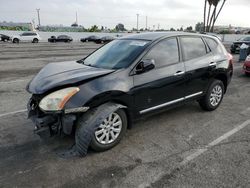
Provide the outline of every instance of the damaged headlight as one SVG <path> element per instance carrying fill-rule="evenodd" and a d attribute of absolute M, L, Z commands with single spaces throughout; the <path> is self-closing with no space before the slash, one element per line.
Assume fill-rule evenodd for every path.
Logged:
<path fill-rule="evenodd" d="M 40 101 L 39 106 L 42 110 L 47 111 L 58 111 L 63 109 L 64 107 L 64 106 L 69 99 L 78 92 L 81 90 L 77 87 L 70 87 L 68 88 L 62 89 L 54 92 L 46 96 Z"/>

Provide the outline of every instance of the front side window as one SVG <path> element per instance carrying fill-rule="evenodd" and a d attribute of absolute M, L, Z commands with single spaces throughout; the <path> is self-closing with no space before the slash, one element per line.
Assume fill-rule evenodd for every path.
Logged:
<path fill-rule="evenodd" d="M 181 43 L 183 51 L 184 60 L 189 60 L 201 57 L 207 54 L 206 47 L 203 41 L 200 37 L 181 37 Z"/>
<path fill-rule="evenodd" d="M 140 40 L 115 40 L 100 48 L 92 54 L 90 55 L 86 58 L 77 62 L 82 63 L 90 66 L 108 69 L 118 69 L 125 68 L 132 64 L 135 59 L 143 52 L 149 42 L 148 41 Z"/>
<path fill-rule="evenodd" d="M 156 44 L 143 59 L 153 59 L 155 62 L 155 66 L 157 67 L 161 67 L 179 62 L 179 53 L 177 40 L 176 38 L 172 38 L 170 39 L 166 39 Z"/>

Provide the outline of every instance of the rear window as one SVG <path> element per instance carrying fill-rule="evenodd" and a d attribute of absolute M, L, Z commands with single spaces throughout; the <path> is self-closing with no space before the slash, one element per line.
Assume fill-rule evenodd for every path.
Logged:
<path fill-rule="evenodd" d="M 215 53 L 223 53 L 223 51 L 221 47 L 214 39 L 208 38 L 204 38 L 211 51 Z"/>
<path fill-rule="evenodd" d="M 207 54 L 206 46 L 205 45 L 203 41 L 200 37 L 181 37 L 181 43 L 183 51 L 184 60 L 189 60 L 201 57 Z"/>

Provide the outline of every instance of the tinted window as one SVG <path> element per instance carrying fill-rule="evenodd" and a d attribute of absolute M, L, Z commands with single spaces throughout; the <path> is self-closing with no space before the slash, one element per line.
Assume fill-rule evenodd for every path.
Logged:
<path fill-rule="evenodd" d="M 65 35 L 62 35 L 58 36 L 58 39 L 68 38 L 69 37 Z"/>
<path fill-rule="evenodd" d="M 115 40 L 100 48 L 92 54 L 87 57 L 86 59 L 78 61 L 79 63 L 83 63 L 87 65 L 97 67 L 109 69 L 116 69 L 125 68 L 129 66 L 144 50 L 147 47 L 148 41 L 134 40 Z"/>
<path fill-rule="evenodd" d="M 21 36 L 29 36 L 29 33 L 22 33 Z"/>
<path fill-rule="evenodd" d="M 206 55 L 206 47 L 204 43 L 200 37 L 182 37 L 181 40 L 182 47 L 183 51 L 183 55 L 185 60 L 188 60 L 200 57 Z"/>
<path fill-rule="evenodd" d="M 212 52 L 218 53 L 222 53 L 223 51 L 220 45 L 214 40 L 210 38 L 205 38 L 205 40 L 209 47 Z"/>
<path fill-rule="evenodd" d="M 144 58 L 145 59 L 154 59 L 156 67 L 161 67 L 167 65 L 168 65 L 179 62 L 179 56 L 177 39 L 175 38 L 170 38 L 172 39 L 167 39 L 160 42 L 154 46 Z"/>

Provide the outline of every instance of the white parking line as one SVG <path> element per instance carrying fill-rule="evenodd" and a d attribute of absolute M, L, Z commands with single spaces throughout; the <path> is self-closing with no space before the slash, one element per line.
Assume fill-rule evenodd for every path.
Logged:
<path fill-rule="evenodd" d="M 16 114 L 19 113 L 26 112 L 27 110 L 26 109 L 22 109 L 22 110 L 15 111 L 2 114 L 0 114 L 0 118 L 3 117 Z"/>
<path fill-rule="evenodd" d="M 202 148 L 197 149 L 191 154 L 184 158 L 184 160 L 180 163 L 178 167 L 180 167 L 184 166 L 190 162 L 191 161 L 195 159 L 205 152 L 209 150 L 209 148 L 213 147 L 217 145 L 223 141 L 224 140 L 228 138 L 236 133 L 247 126 L 250 125 L 250 119 L 248 120 L 247 120 L 241 124 L 237 126 L 233 129 L 224 134 L 218 138 L 211 142 L 207 145 Z M 154 178 L 154 182 L 151 182 L 151 184 L 162 178 L 165 174 L 164 171 L 162 174 L 161 172 L 158 176 Z M 149 184 L 146 185 L 150 185 L 150 182 Z"/>
<path fill-rule="evenodd" d="M 0 84 L 7 84 L 20 82 L 24 82 L 30 80 L 28 79 L 22 79 L 24 80 L 20 80 L 6 81 L 0 82 Z"/>
<path fill-rule="evenodd" d="M 244 122 L 240 125 L 239 125 L 233 129 L 221 136 L 204 147 L 205 148 L 198 149 L 193 153 L 185 158 L 181 163 L 180 166 L 181 164 L 181 166 L 186 164 L 197 157 L 205 152 L 210 148 L 217 145 L 224 140 L 228 138 L 242 129 L 247 126 L 250 125 L 250 120 L 248 120 Z"/>

